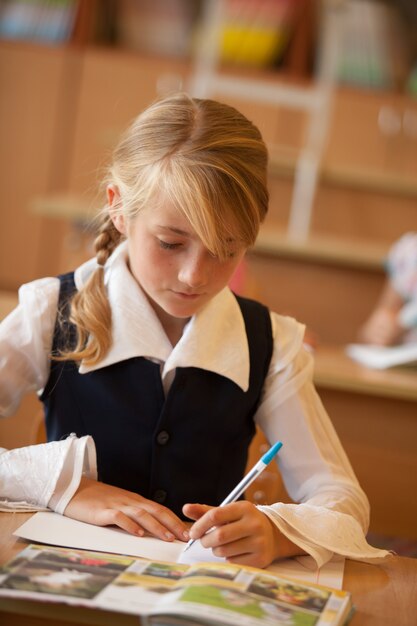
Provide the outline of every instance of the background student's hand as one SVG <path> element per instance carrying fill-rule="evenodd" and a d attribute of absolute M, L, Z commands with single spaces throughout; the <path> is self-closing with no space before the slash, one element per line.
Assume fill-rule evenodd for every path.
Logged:
<path fill-rule="evenodd" d="M 183 508 L 183 513 L 191 519 L 197 520 L 190 529 L 190 538 L 195 539 L 200 539 L 203 547 L 212 549 L 215 556 L 224 557 L 231 562 L 261 568 L 267 567 L 273 560 L 305 553 L 302 549 L 285 537 L 267 516 L 257 509 L 255 505 L 247 501 L 238 501 L 222 507 L 211 507 L 199 504 L 186 504 Z"/>
<path fill-rule="evenodd" d="M 371 315 L 360 331 L 359 338 L 363 342 L 375 345 L 384 346 L 392 345 L 399 342 L 404 332 L 404 328 L 399 324 L 397 311 L 382 307 L 376 309 Z"/>
<path fill-rule="evenodd" d="M 189 537 L 187 525 L 166 507 L 132 492 L 83 477 L 77 491 L 64 511 L 64 515 L 81 521 L 100 526 L 115 525 L 132 534 L 142 536 L 145 532 L 165 541 L 171 541 L 175 539 L 187 541 Z"/>

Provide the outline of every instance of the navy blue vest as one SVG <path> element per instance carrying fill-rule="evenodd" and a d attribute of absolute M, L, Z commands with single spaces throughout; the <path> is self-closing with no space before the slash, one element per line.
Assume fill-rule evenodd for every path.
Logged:
<path fill-rule="evenodd" d="M 48 440 L 58 440 L 73 432 L 80 436 L 91 435 L 96 443 L 99 480 L 121 487 L 162 503 L 181 517 L 183 503 L 194 502 L 218 505 L 241 479 L 246 465 L 248 448 L 255 431 L 253 417 L 257 407 L 272 353 L 272 332 L 269 312 L 264 306 L 254 301 L 237 297 L 245 322 L 250 354 L 250 382 L 248 391 L 244 392 L 232 381 L 218 374 L 192 367 L 177 369 L 170 391 L 165 398 L 160 375 L 160 366 L 142 357 L 133 358 L 81 375 L 73 361 L 59 362 L 52 360 L 50 376 L 41 397 L 44 404 Z M 53 343 L 53 354 L 75 339 L 74 327 L 67 321 L 68 303 L 75 291 L 74 277 L 71 273 L 59 277 L 61 283 L 58 314 Z"/>

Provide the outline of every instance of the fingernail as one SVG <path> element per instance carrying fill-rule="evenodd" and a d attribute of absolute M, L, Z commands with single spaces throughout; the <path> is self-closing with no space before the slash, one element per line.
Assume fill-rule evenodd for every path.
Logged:
<path fill-rule="evenodd" d="M 185 540 L 188 540 L 189 538 L 189 534 L 188 530 L 184 530 L 186 531 L 183 531 L 183 536 Z"/>
<path fill-rule="evenodd" d="M 167 540 L 172 540 L 174 539 L 174 535 L 172 533 L 168 532 L 167 533 L 166 531 L 165 536 Z"/>
<path fill-rule="evenodd" d="M 144 535 L 144 531 L 143 529 L 139 529 L 136 531 L 136 535 L 139 535 L 137 536 L 143 537 Z"/>

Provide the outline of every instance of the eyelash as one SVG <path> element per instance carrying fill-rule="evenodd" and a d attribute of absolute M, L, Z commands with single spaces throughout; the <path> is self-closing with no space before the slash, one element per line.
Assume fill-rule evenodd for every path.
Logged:
<path fill-rule="evenodd" d="M 163 249 L 166 250 L 175 250 L 179 248 L 183 244 L 179 243 L 170 243 L 160 239 L 158 239 L 159 246 Z M 231 259 L 236 256 L 236 251 L 231 251 L 231 252 L 227 254 L 227 259 Z M 214 258 L 218 258 L 214 255 L 210 255 Z"/>
<path fill-rule="evenodd" d="M 177 243 L 170 243 L 162 240 L 158 240 L 159 242 L 160 247 L 166 250 L 173 250 L 178 248 L 181 244 Z"/>

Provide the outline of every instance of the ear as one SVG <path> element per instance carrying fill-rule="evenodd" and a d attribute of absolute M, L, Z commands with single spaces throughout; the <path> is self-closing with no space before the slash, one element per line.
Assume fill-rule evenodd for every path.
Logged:
<path fill-rule="evenodd" d="M 122 235 L 126 235 L 126 229 L 125 218 L 121 210 L 122 205 L 121 202 L 121 198 L 119 190 L 117 186 L 109 183 L 106 190 L 106 194 L 108 203 L 110 217 L 115 227 Z"/>

